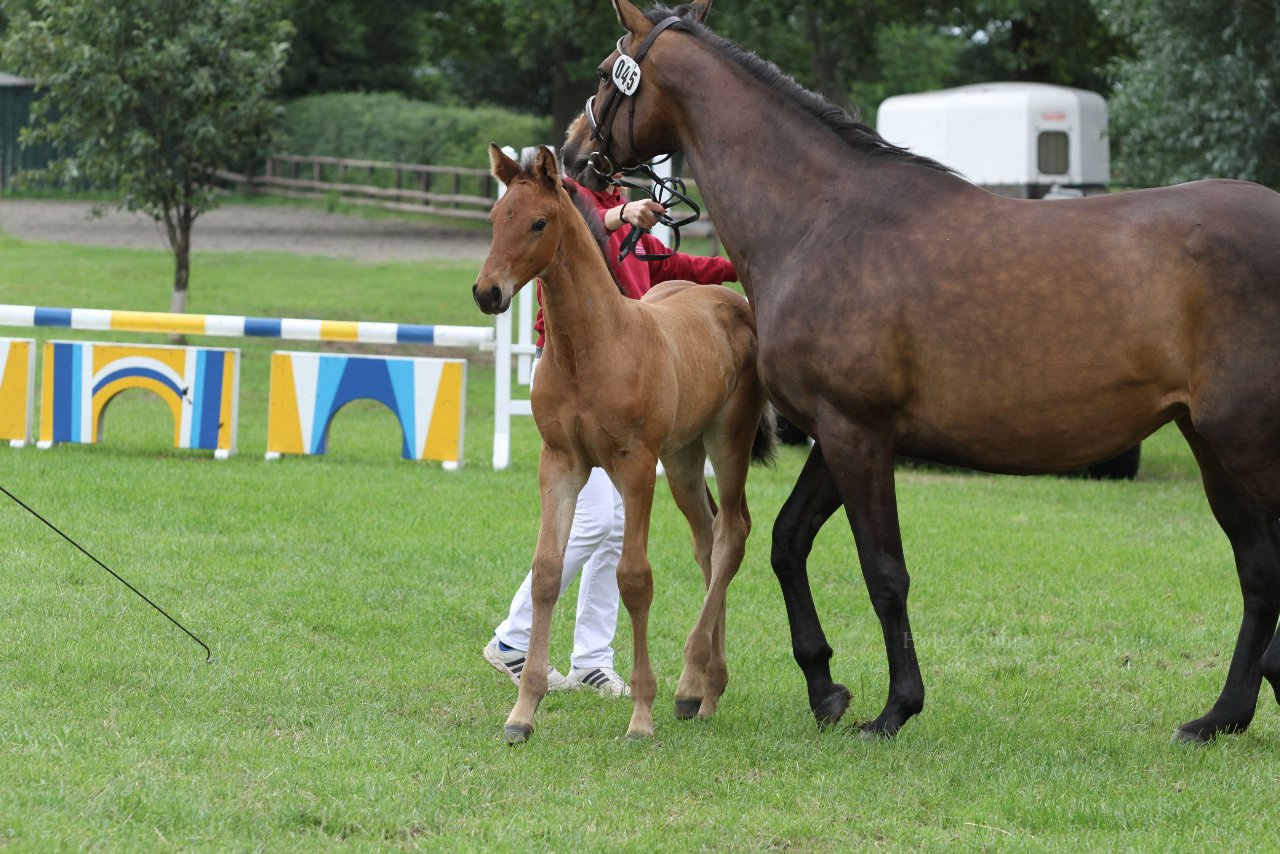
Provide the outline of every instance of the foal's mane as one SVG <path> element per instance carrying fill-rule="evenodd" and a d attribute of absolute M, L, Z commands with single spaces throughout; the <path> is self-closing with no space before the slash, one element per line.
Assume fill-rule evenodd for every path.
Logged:
<path fill-rule="evenodd" d="M 662 6 L 653 6 L 644 12 L 649 21 L 655 24 L 672 15 L 681 17 L 682 23 L 676 27 L 689 33 L 708 45 L 720 55 L 742 68 L 770 89 L 788 99 L 820 122 L 856 151 L 872 156 L 887 157 L 913 163 L 946 173 L 955 173 L 952 168 L 887 141 L 872 128 L 861 121 L 860 117 L 833 104 L 824 97 L 805 88 L 770 62 L 724 38 L 686 14 L 690 7 L 686 5 L 672 9 Z"/>
<path fill-rule="evenodd" d="M 565 180 L 563 186 L 574 206 L 585 222 L 600 251 L 610 275 L 619 292 L 624 292 L 613 268 L 608 259 L 609 233 L 597 208 L 580 185 L 571 180 Z M 529 180 L 536 180 L 536 149 L 522 155 L 520 166 L 520 176 Z"/>

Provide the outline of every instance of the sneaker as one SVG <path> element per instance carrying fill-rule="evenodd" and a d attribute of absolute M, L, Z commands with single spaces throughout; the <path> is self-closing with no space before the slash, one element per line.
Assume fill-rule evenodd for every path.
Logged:
<path fill-rule="evenodd" d="M 496 636 L 483 648 L 483 656 L 493 668 L 507 675 L 517 687 L 520 683 L 520 674 L 524 668 L 527 652 L 513 649 L 503 651 Z M 567 678 L 548 663 L 547 669 L 548 692 L 561 691 L 574 687 Z"/>
<path fill-rule="evenodd" d="M 571 688 L 591 688 L 608 697 L 621 698 L 631 697 L 631 693 L 628 685 L 616 671 L 608 667 L 598 667 L 594 668 L 572 668 L 568 681 Z"/>

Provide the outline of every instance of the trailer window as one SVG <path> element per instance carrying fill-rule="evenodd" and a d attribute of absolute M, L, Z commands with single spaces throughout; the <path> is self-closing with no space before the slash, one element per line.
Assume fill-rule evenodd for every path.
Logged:
<path fill-rule="evenodd" d="M 1038 135 L 1038 169 L 1040 173 L 1052 175 L 1066 174 L 1069 170 L 1069 137 L 1067 133 L 1062 131 L 1044 131 Z"/>

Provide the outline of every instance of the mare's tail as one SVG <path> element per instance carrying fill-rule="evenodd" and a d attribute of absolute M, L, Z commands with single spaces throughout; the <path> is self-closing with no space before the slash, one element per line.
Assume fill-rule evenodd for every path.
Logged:
<path fill-rule="evenodd" d="M 756 432 L 751 449 L 752 463 L 772 466 L 775 461 L 778 442 L 776 419 L 775 411 L 772 405 L 766 405 Z"/>

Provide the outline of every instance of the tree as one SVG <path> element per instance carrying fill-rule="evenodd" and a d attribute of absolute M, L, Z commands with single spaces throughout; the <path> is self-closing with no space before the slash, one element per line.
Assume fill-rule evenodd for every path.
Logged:
<path fill-rule="evenodd" d="M 1127 35 L 1135 47 L 1133 56 L 1114 63 L 1115 86 L 1111 104 L 1113 133 L 1119 137 L 1118 176 L 1124 182 L 1142 185 L 1159 185 L 1210 177 L 1226 177 L 1257 181 L 1280 189 L 1280 10 L 1280 2 L 1270 0 L 1095 0 L 1104 21 L 1116 32 Z"/>
<path fill-rule="evenodd" d="M 488 103 L 552 115 L 553 139 L 558 140 L 596 87 L 595 69 L 622 32 L 611 4 L 603 0 L 430 0 L 431 13 L 426 24 L 429 62 L 451 78 L 447 88 L 468 103 Z"/>
<path fill-rule="evenodd" d="M 421 0 L 291 0 L 289 15 L 295 31 L 281 90 L 289 97 L 337 91 L 395 91 L 418 95 L 417 74 L 422 62 L 424 13 Z"/>
<path fill-rule="evenodd" d="M 176 260 L 171 311 L 185 310 L 190 276 L 191 231 L 196 218 L 219 203 L 214 180 L 218 168 L 241 168 L 266 155 L 281 112 L 273 97 L 287 53 L 290 25 L 278 17 L 276 5 L 262 0 L 207 0 L 186 4 L 159 0 L 40 0 L 31 12 L 19 10 L 10 21 L 2 56 L 11 69 L 36 79 L 39 96 L 33 107 L 32 128 L 23 133 L 27 142 L 54 142 L 73 154 L 51 168 L 54 178 L 119 189 L 120 207 L 144 212 L 162 224 Z"/>
<path fill-rule="evenodd" d="M 968 45 L 957 61 L 956 74 L 969 82 L 1004 80 L 1050 83 L 1087 89 L 1105 95 L 1109 93 L 1108 67 L 1117 56 L 1127 55 L 1130 49 L 1125 39 L 1104 26 L 1090 0 L 969 0 L 953 12 L 957 29 L 967 37 Z"/>

